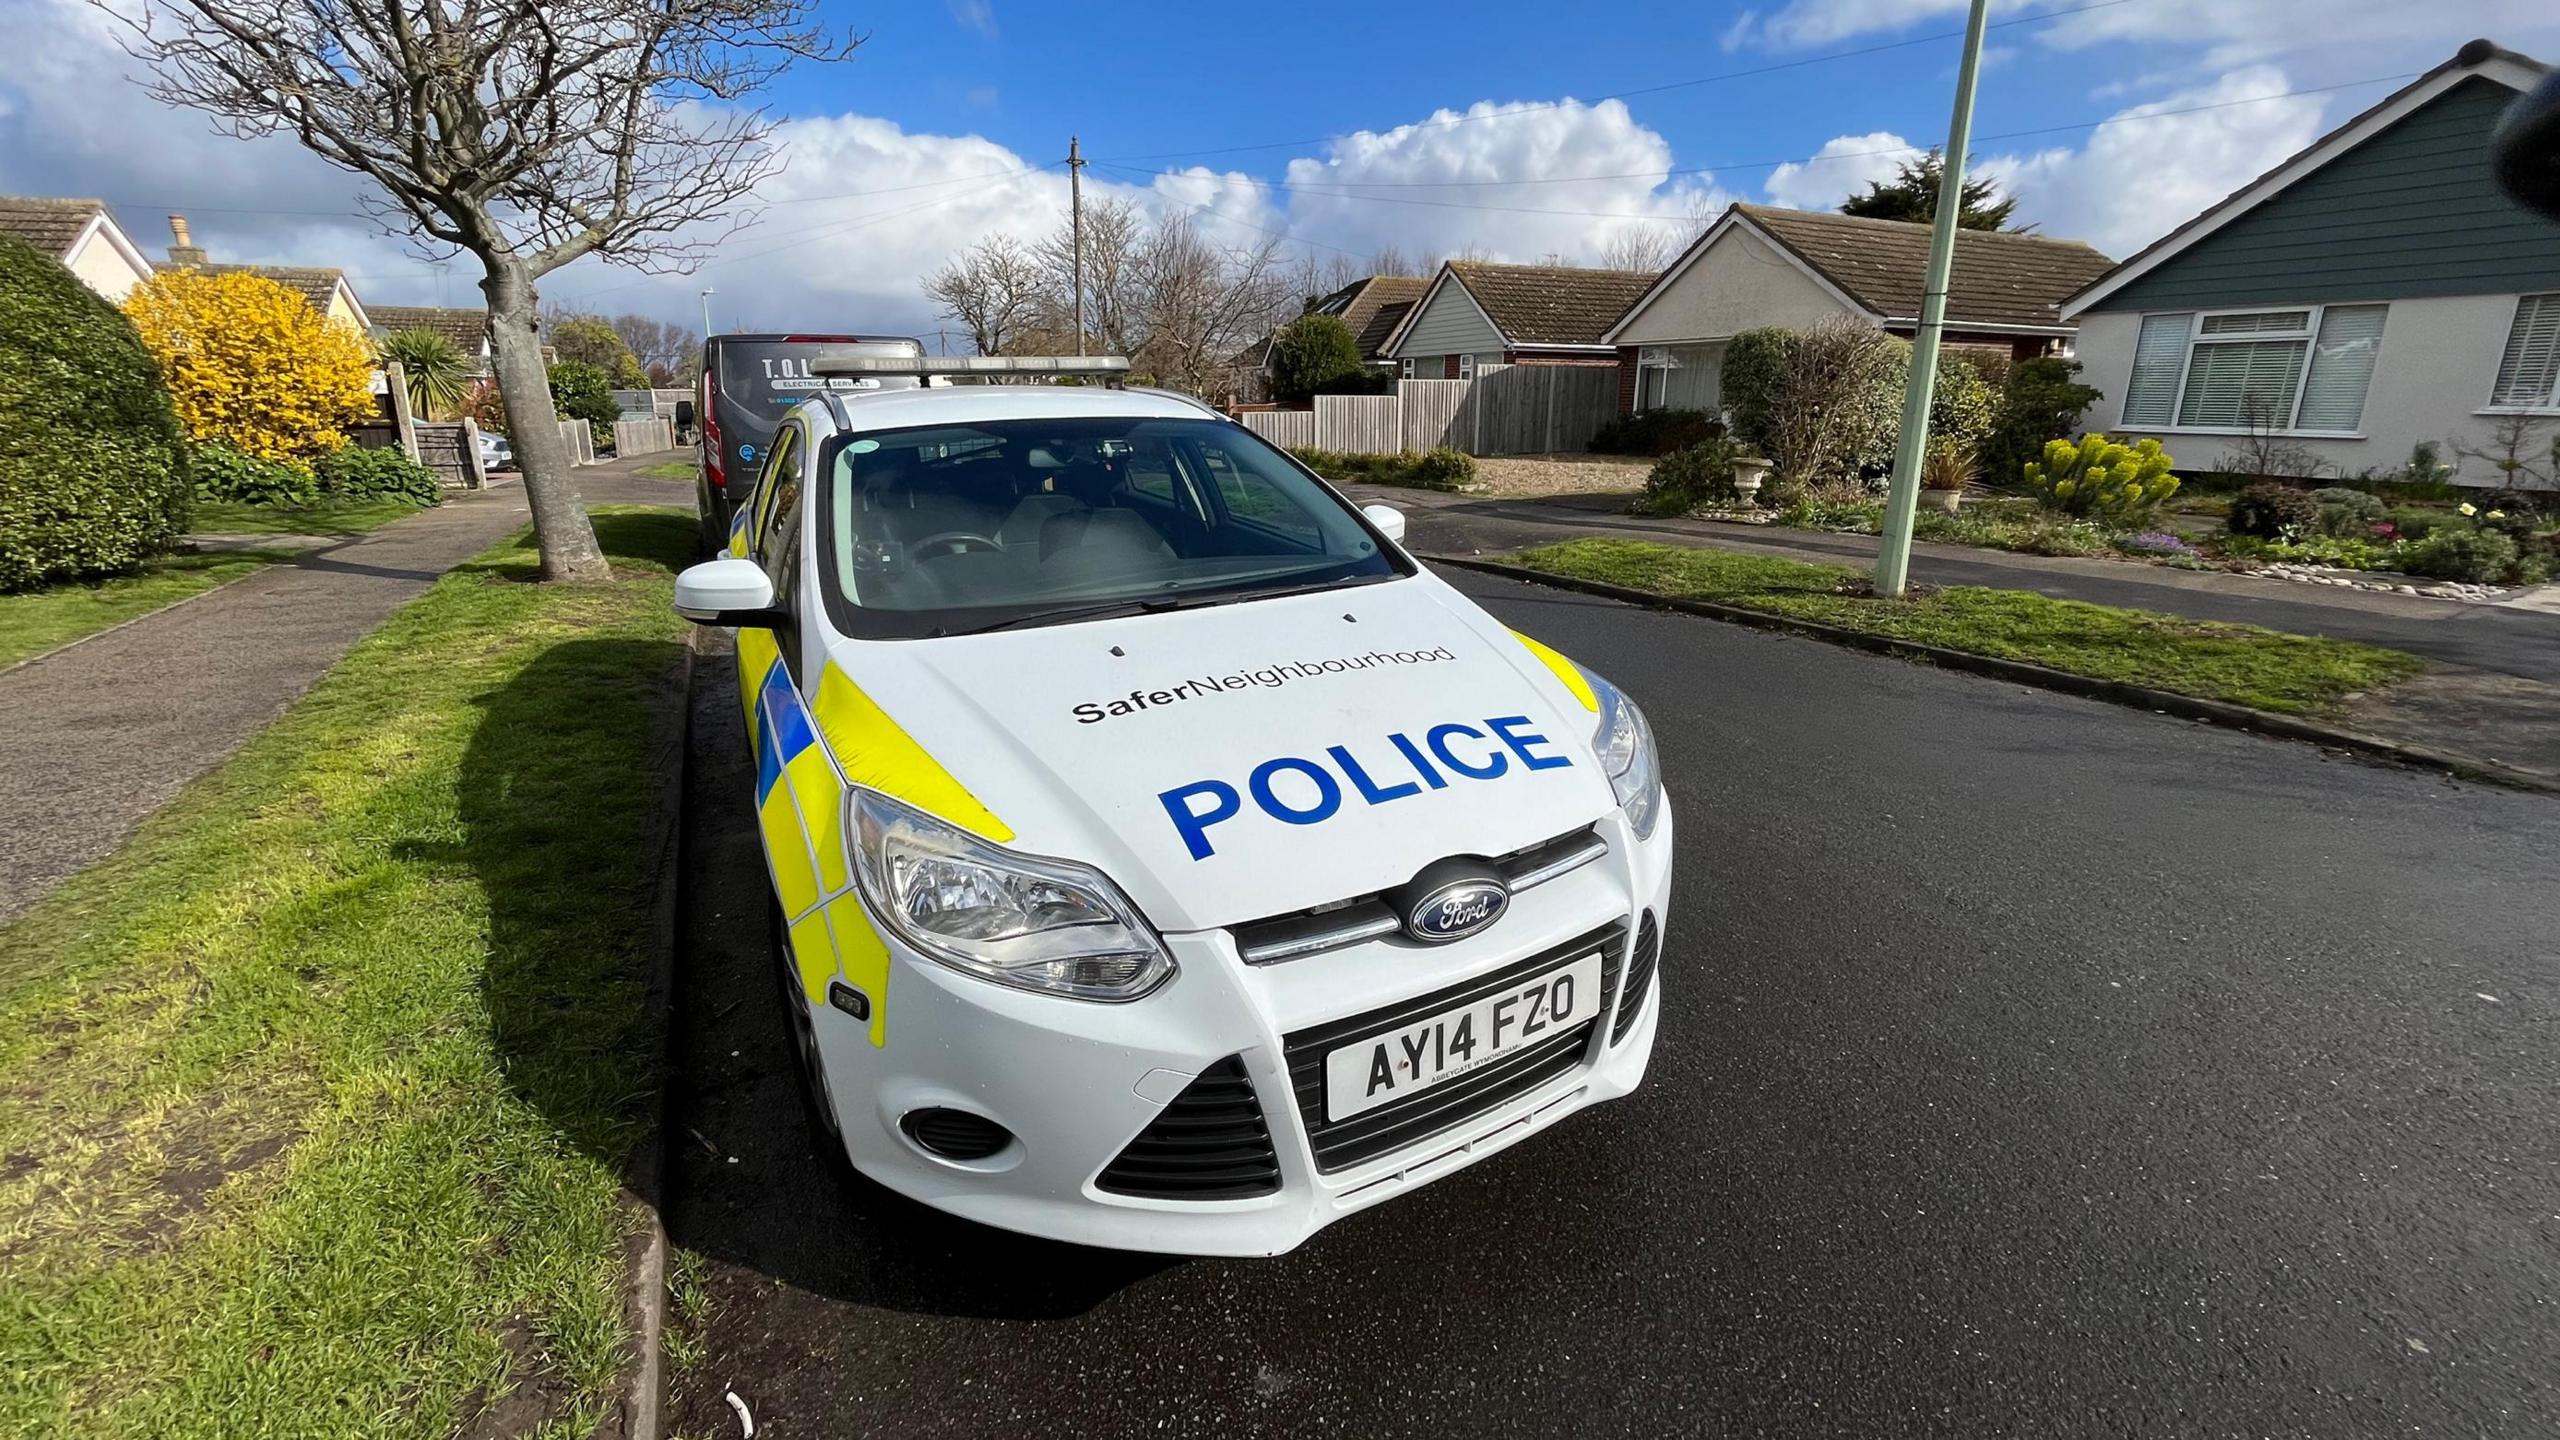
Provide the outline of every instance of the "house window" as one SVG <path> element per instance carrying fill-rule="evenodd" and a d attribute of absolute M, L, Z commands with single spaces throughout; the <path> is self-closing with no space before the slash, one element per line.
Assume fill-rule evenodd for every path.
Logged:
<path fill-rule="evenodd" d="M 1460 355 L 1458 365 L 1458 378 L 1465 380 L 1471 380 L 1475 373 L 1475 357 L 1470 353 Z"/>
<path fill-rule="evenodd" d="M 2144 316 L 2122 417 L 2126 425 L 2209 430 L 2267 430 L 2350 434 L 2358 427 L 2383 334 L 2387 305 L 2335 305 L 2229 312 L 2174 312 Z"/>
<path fill-rule="evenodd" d="M 1645 347 L 1639 351 L 1635 408 L 1640 412 L 1666 409 L 1672 370 L 1677 368 L 1678 362 L 1667 347 Z"/>
<path fill-rule="evenodd" d="M 2560 293 L 2520 296 L 2489 403 L 2495 408 L 2560 409 Z"/>

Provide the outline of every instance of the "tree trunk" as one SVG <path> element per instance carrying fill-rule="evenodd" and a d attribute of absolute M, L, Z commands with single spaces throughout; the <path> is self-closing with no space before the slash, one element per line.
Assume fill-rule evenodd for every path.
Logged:
<path fill-rule="evenodd" d="M 509 421 L 511 442 L 522 476 L 545 580 L 593 581 L 610 578 L 610 568 L 597 541 L 575 483 L 570 452 L 560 432 L 536 329 L 536 292 L 530 277 L 509 261 L 491 260 L 482 287 L 487 297 L 494 366 Z"/>

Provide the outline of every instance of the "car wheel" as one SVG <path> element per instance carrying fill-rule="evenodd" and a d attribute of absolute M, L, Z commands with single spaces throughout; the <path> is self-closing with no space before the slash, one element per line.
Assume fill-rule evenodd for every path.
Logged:
<path fill-rule="evenodd" d="M 811 1009 L 805 997 L 788 937 L 787 922 L 777 903 L 772 909 L 773 967 L 802 1102 L 818 1135 L 822 1156 L 832 1168 L 849 1171 L 850 1167 L 817 1040 Z"/>

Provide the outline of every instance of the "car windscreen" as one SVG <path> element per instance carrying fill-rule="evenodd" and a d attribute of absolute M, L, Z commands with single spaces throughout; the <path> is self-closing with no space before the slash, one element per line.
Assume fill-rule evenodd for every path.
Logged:
<path fill-rule="evenodd" d="M 809 367 L 820 353 L 846 353 L 897 356 L 918 353 L 909 344 L 869 345 L 809 339 L 750 340 L 721 337 L 711 346 L 717 393 L 715 421 L 720 430 L 724 465 L 728 474 L 751 476 L 765 455 L 781 419 L 794 406 L 828 389 L 850 392 L 914 387 L 921 382 L 911 377 L 816 377 Z"/>
<path fill-rule="evenodd" d="M 1209 419 L 1081 418 L 997 421 L 839 436 L 821 457 L 821 574 L 830 615 L 841 632 L 861 638 L 918 638 L 1255 599 L 1285 592 L 1367 583 L 1413 572 L 1350 507 L 1291 460 L 1241 427 Z"/>

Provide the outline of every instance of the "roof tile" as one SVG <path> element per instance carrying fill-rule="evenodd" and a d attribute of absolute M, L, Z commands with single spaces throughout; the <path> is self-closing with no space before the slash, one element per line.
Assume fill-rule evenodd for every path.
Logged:
<path fill-rule="evenodd" d="M 0 196 L 0 233 L 19 239 L 59 261 L 92 219 L 106 210 L 104 202 L 97 199 Z"/>
<path fill-rule="evenodd" d="M 1472 261 L 1449 261 L 1447 268 L 1458 278 L 1511 345 L 1597 345 L 1622 313 L 1654 283 L 1657 273 L 1558 266 L 1497 264 Z"/>
<path fill-rule="evenodd" d="M 1920 310 L 1932 232 L 1931 225 L 1737 203 L 1734 209 L 1860 304 L 1889 320 L 1915 321 Z M 2022 233 L 1958 230 L 1946 312 L 1947 325 L 2065 327 L 2059 316 L 2060 303 L 2111 267 L 2110 258 L 2083 242 Z"/>

